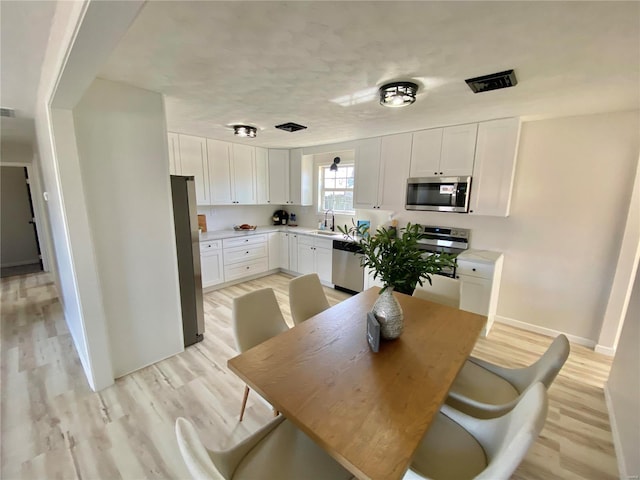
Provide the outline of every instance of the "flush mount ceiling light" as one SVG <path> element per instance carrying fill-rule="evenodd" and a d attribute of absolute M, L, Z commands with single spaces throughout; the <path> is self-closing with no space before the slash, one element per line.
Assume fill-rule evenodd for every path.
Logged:
<path fill-rule="evenodd" d="M 387 107 L 401 107 L 409 105 L 415 102 L 418 88 L 417 84 L 410 82 L 396 82 L 392 83 L 386 84 L 379 88 L 380 98 L 380 104 Z"/>
<path fill-rule="evenodd" d="M 340 162 L 340 157 L 335 157 L 331 166 L 330 167 L 330 171 L 337 171 L 338 169 L 338 165 Z"/>
<path fill-rule="evenodd" d="M 249 126 L 245 125 L 234 125 L 233 127 L 235 136 L 244 137 L 255 138 L 256 136 L 257 131 L 256 127 Z"/>

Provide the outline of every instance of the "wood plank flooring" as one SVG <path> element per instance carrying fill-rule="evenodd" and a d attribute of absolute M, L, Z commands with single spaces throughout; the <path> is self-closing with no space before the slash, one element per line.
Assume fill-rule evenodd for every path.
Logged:
<path fill-rule="evenodd" d="M 250 395 L 244 422 L 237 422 L 244 384 L 226 368 L 226 361 L 235 355 L 230 324 L 232 298 L 257 288 L 273 287 L 287 321 L 291 324 L 287 294 L 289 277 L 281 273 L 205 294 L 206 334 L 203 342 L 187 348 L 185 352 L 117 380 L 114 385 L 98 393 L 92 392 L 88 387 L 50 278 L 48 274 L 32 274 L 2 279 L 0 284 L 2 341 L 1 364 L 2 397 L 1 408 L 1 479 L 79 478 L 89 479 L 189 478 L 177 448 L 174 430 L 175 417 L 184 416 L 193 421 L 206 444 L 214 448 L 222 448 L 235 444 L 272 418 L 270 409 L 253 391 Z M 610 367 L 610 359 L 580 346 L 572 345 L 572 352 L 567 363 L 549 391 L 550 401 L 549 415 L 543 432 L 513 477 L 517 479 L 614 479 L 618 476 L 603 389 Z M 549 338 L 496 323 L 488 339 L 479 339 L 473 354 L 490 361 L 513 367 L 527 365 L 544 352 L 550 342 Z M 334 304 L 347 297 L 343 293 L 326 289 L 330 303 Z"/>

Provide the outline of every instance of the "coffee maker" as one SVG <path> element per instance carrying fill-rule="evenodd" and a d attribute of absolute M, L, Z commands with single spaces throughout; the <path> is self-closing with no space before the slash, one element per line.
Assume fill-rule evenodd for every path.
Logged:
<path fill-rule="evenodd" d="M 276 210 L 273 215 L 273 224 L 276 225 L 287 225 L 287 223 L 289 219 L 289 214 L 284 210 Z"/>

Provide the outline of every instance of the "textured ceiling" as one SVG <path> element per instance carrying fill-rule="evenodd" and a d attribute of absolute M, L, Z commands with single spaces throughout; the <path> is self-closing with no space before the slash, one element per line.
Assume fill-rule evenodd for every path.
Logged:
<path fill-rule="evenodd" d="M 149 2 L 111 56 L 100 76 L 165 94 L 169 130 L 234 141 L 229 125 L 241 122 L 259 127 L 258 138 L 243 142 L 270 147 L 307 146 L 511 115 L 554 116 L 639 108 L 640 102 L 640 2 L 338 2 L 320 1 L 288 2 Z M 386 109 L 377 103 L 376 88 L 387 81 L 414 79 L 421 87 L 416 104 L 402 109 Z M 463 79 L 514 68 L 520 83 L 514 88 L 473 95 Z M 306 130 L 290 133 L 274 129 L 275 125 L 291 121 L 308 126 Z"/>

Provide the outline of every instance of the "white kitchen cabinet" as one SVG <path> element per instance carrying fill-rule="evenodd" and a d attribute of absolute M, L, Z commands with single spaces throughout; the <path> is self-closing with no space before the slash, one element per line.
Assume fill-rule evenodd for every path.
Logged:
<path fill-rule="evenodd" d="M 171 175 L 181 175 L 180 155 L 179 148 L 179 139 L 178 134 L 174 133 L 168 133 L 168 140 L 169 162 L 169 170 Z"/>
<path fill-rule="evenodd" d="M 256 204 L 256 172 L 255 155 L 256 151 L 255 147 L 239 144 L 232 144 L 231 170 L 232 174 L 232 183 L 231 181 L 233 203 L 237 204 Z"/>
<path fill-rule="evenodd" d="M 471 176 L 473 171 L 475 148 L 476 144 L 477 124 L 471 124 L 424 130 L 413 133 L 412 143 L 410 177 L 454 176 Z"/>
<path fill-rule="evenodd" d="M 207 159 L 207 146 L 204 138 L 179 134 L 180 175 L 194 176 L 195 180 L 196 198 L 197 205 L 210 205 L 209 178 L 209 171 Z"/>
<path fill-rule="evenodd" d="M 278 149 L 268 149 L 268 174 L 269 196 L 267 203 L 275 205 L 284 205 L 289 203 L 289 151 Z"/>
<path fill-rule="evenodd" d="M 287 270 L 289 269 L 289 234 L 286 232 L 273 232 L 269 234 L 269 269 L 271 270 L 280 268 Z"/>
<path fill-rule="evenodd" d="M 402 209 L 405 203 L 406 183 L 409 173 L 411 154 L 411 133 L 385 136 L 377 139 L 369 139 L 358 142 L 356 149 L 354 207 L 358 208 L 389 209 Z"/>
<path fill-rule="evenodd" d="M 373 274 L 374 274 L 373 270 L 368 267 L 364 267 L 364 288 L 365 290 L 374 286 L 382 288 L 384 285 L 380 278 L 374 279 Z"/>
<path fill-rule="evenodd" d="M 497 252 L 483 251 L 470 251 L 458 256 L 456 275 L 460 282 L 460 309 L 487 316 L 487 322 L 481 335 L 486 336 L 489 332 L 495 319 L 503 264 L 503 255 Z"/>
<path fill-rule="evenodd" d="M 474 158 L 477 132 L 477 123 L 443 128 L 442 148 L 439 175 L 448 176 L 471 176 L 473 171 Z"/>
<path fill-rule="evenodd" d="M 411 154 L 411 143 L 412 137 L 411 133 L 400 134 L 381 137 L 381 163 L 379 179 L 378 196 L 378 208 L 393 210 L 403 209 L 405 203 L 407 178 L 409 177 L 409 173 Z"/>
<path fill-rule="evenodd" d="M 218 284 L 223 283 L 224 279 L 223 274 L 223 264 L 222 241 L 218 240 L 217 241 L 201 242 L 200 247 L 201 273 L 202 283 L 202 287 L 205 288 Z"/>
<path fill-rule="evenodd" d="M 268 239 L 266 234 L 249 235 L 225 239 L 223 241 L 224 277 L 227 282 L 266 272 L 269 266 L 268 249 Z"/>
<path fill-rule="evenodd" d="M 256 203 L 262 205 L 269 204 L 269 176 L 268 153 L 267 149 L 259 147 L 255 147 L 255 160 L 256 182 Z"/>
<path fill-rule="evenodd" d="M 269 149 L 268 154 L 269 195 L 268 204 L 279 205 L 296 205 L 307 206 L 313 204 L 313 157 L 309 155 L 302 155 L 302 149 L 285 150 Z"/>
<path fill-rule="evenodd" d="M 289 260 L 289 270 L 293 272 L 298 272 L 298 235 L 293 233 L 289 233 L 288 236 Z"/>
<path fill-rule="evenodd" d="M 207 139 L 207 149 L 209 161 L 209 179 L 211 203 L 215 205 L 236 204 L 256 204 L 256 180 L 255 147 L 216 140 Z"/>
<path fill-rule="evenodd" d="M 298 255 L 297 259 L 298 267 L 297 272 L 302 274 L 317 273 L 321 281 L 326 284 L 331 284 L 332 280 L 332 256 L 333 252 L 332 239 L 320 238 L 316 236 L 298 235 Z"/>
<path fill-rule="evenodd" d="M 505 217 L 509 215 L 515 172 L 517 152 L 521 124 L 519 118 L 508 118 L 479 123 L 474 167 L 473 172 L 469 213 L 475 215 L 501 216 Z"/>
<path fill-rule="evenodd" d="M 377 208 L 378 204 L 378 191 L 380 167 L 380 154 L 381 138 L 377 137 L 358 141 L 355 150 L 355 174 L 354 197 L 354 208 L 359 209 L 370 209 Z"/>

